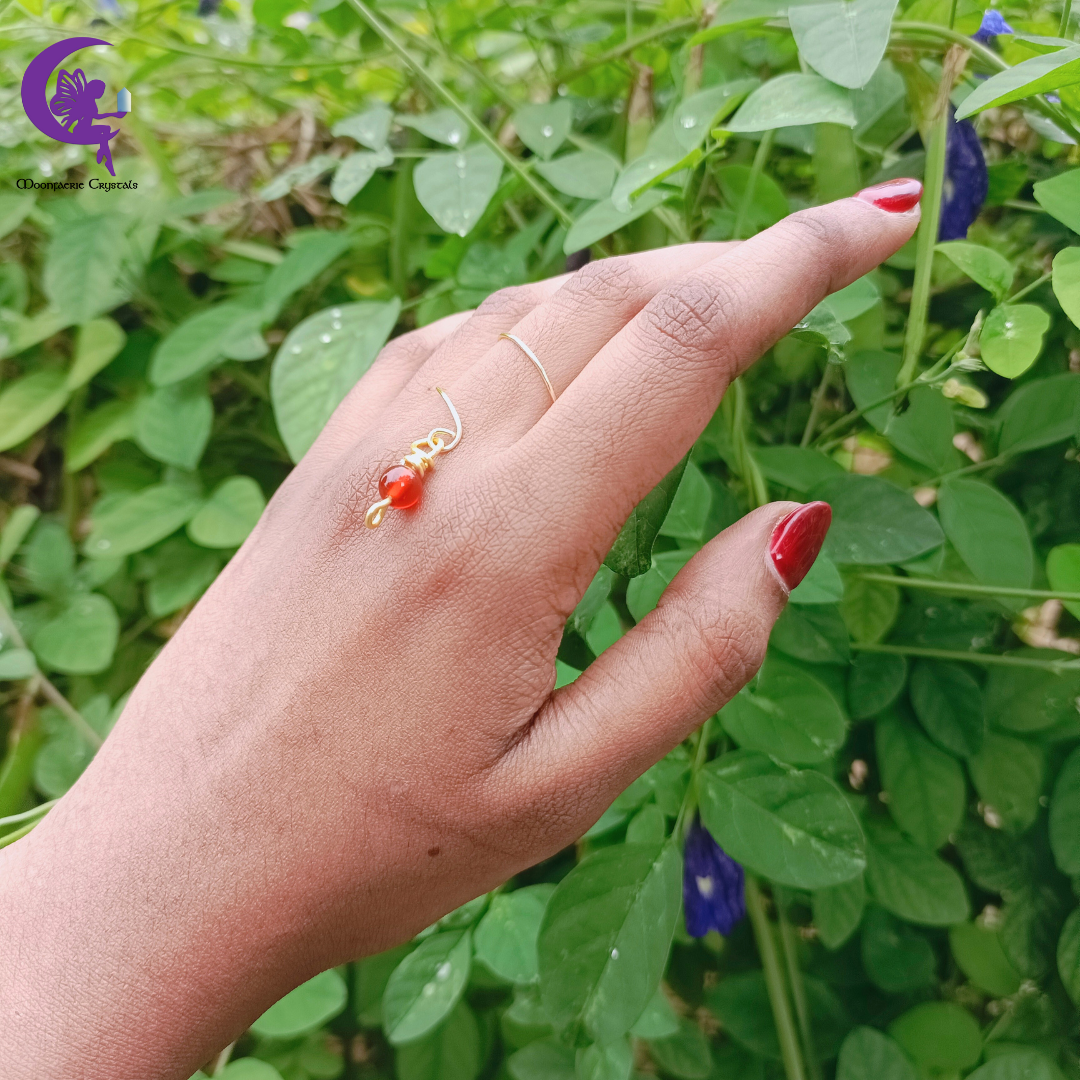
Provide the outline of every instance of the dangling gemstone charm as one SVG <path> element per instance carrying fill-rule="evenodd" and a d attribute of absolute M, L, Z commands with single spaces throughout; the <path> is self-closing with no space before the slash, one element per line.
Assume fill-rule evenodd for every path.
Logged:
<path fill-rule="evenodd" d="M 433 466 L 435 457 L 455 447 L 462 435 L 460 418 L 450 399 L 440 387 L 435 388 L 446 403 L 456 424 L 455 433 L 443 428 L 435 428 L 426 437 L 411 444 L 410 453 L 397 465 L 390 467 L 380 478 L 378 487 L 381 498 L 369 508 L 365 516 L 365 524 L 371 529 L 379 527 L 388 508 L 405 509 L 416 506 L 422 497 L 423 478 Z M 444 437 L 451 437 L 451 442 L 446 442 Z"/>

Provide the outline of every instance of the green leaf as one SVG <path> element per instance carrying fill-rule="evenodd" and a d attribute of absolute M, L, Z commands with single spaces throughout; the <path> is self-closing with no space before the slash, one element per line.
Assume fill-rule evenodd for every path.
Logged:
<path fill-rule="evenodd" d="M 538 161 L 534 170 L 558 191 L 575 198 L 604 201 L 611 192 L 619 166 L 616 159 L 601 150 L 585 150 L 568 154 L 551 161 Z"/>
<path fill-rule="evenodd" d="M 497 190 L 503 167 L 501 161 L 490 148 L 481 144 L 468 149 L 431 155 L 419 163 L 413 173 L 414 189 L 421 204 L 443 231 L 465 237 L 478 221 Z"/>
<path fill-rule="evenodd" d="M 815 485 L 842 474 L 844 470 L 836 461 L 816 450 L 793 446 L 775 446 L 771 447 L 754 447 L 751 452 L 766 479 L 801 494 L 810 491 Z"/>
<path fill-rule="evenodd" d="M 888 809 L 895 822 L 918 844 L 931 850 L 939 849 L 962 824 L 966 803 L 966 786 L 962 768 L 956 760 L 930 743 L 913 724 L 896 716 L 881 718 L 876 725 L 876 745 L 883 790 L 888 793 Z"/>
<path fill-rule="evenodd" d="M 657 187 L 644 192 L 627 211 L 620 211 L 609 197 L 595 204 L 578 217 L 567 233 L 563 243 L 563 253 L 569 254 L 588 247 L 648 213 L 663 202 L 672 192 Z"/>
<path fill-rule="evenodd" d="M 724 124 L 725 129 L 734 132 L 754 132 L 783 127 L 821 123 L 835 123 L 853 127 L 857 124 L 850 92 L 819 76 L 810 74 L 793 73 L 773 77 L 750 95 L 731 119 Z"/>
<path fill-rule="evenodd" d="M 358 151 L 346 157 L 337 168 L 331 183 L 331 195 L 337 202 L 346 205 L 363 189 L 377 170 L 392 165 L 394 160 L 393 152 L 388 147 L 377 151 Z"/>
<path fill-rule="evenodd" d="M 1080 1007 L 1080 908 L 1076 908 L 1067 918 L 1059 939 L 1057 951 L 1057 966 L 1062 982 L 1074 1004 Z"/>
<path fill-rule="evenodd" d="M 897 586 L 882 582 L 865 580 L 856 574 L 846 576 L 845 589 L 840 606 L 840 614 L 851 638 L 858 643 L 874 643 L 880 641 L 892 627 L 896 620 L 900 606 L 900 591 Z"/>
<path fill-rule="evenodd" d="M 33 782 L 38 791 L 49 798 L 58 798 L 67 792 L 76 781 L 92 759 L 94 752 L 84 739 L 70 727 L 67 726 L 46 742 L 38 752 L 33 763 Z"/>
<path fill-rule="evenodd" d="M 950 950 L 959 967 L 973 984 L 984 992 L 996 997 L 1006 997 L 1015 993 L 1020 987 L 1021 979 L 1002 948 L 999 935 L 996 931 L 985 929 L 975 923 L 967 922 L 955 925 L 949 929 Z"/>
<path fill-rule="evenodd" d="M 977 580 L 982 584 L 1024 588 L 1031 587 L 1034 571 L 1034 555 L 1031 539 L 1022 515 L 1013 503 L 997 489 L 979 480 L 954 476 L 941 484 L 937 504 L 941 523 L 946 535 Z"/>
<path fill-rule="evenodd" d="M 733 110 L 745 96 L 759 84 L 758 79 L 738 79 L 699 91 L 685 98 L 676 108 L 673 115 L 674 137 L 684 151 L 690 151 L 702 143 L 711 129 Z"/>
<path fill-rule="evenodd" d="M 395 298 L 385 302 L 359 302 L 326 309 L 305 319 L 290 332 L 276 354 L 271 371 L 270 392 L 278 428 L 293 460 L 298 461 L 309 448 L 340 402 L 374 361 L 396 323 L 401 303 Z"/>
<path fill-rule="evenodd" d="M 893 413 L 895 399 L 877 405 L 873 405 L 892 393 L 896 386 L 896 379 L 901 363 L 901 358 L 891 353 L 873 350 L 863 350 L 853 354 L 848 360 L 844 368 L 847 387 L 857 408 L 865 410 L 865 418 L 878 432 L 883 432 Z"/>
<path fill-rule="evenodd" d="M 704 539 L 713 500 L 712 488 L 699 467 L 689 461 L 685 467 L 670 507 L 659 530 L 660 534 L 669 537 L 694 541 L 701 543 Z"/>
<path fill-rule="evenodd" d="M 1074 169 L 1034 184 L 1033 190 L 1035 199 L 1047 212 L 1070 228 L 1074 232 L 1080 233 L 1080 169 Z"/>
<path fill-rule="evenodd" d="M 99 673 L 107 669 L 111 663 L 118 642 L 120 622 L 115 609 L 107 598 L 95 593 L 75 595 L 61 613 L 41 627 L 34 636 L 31 644 L 40 664 L 45 668 L 72 675 L 86 675 Z"/>
<path fill-rule="evenodd" d="M 1043 749 L 1027 742 L 994 733 L 988 733 L 979 752 L 969 759 L 968 764 L 973 782 L 982 802 L 996 815 L 1005 830 L 1020 834 L 1034 822 L 1039 810 L 1039 800 L 1044 783 L 1046 763 Z"/>
<path fill-rule="evenodd" d="M 22 443 L 51 420 L 64 408 L 70 394 L 64 372 L 47 368 L 34 371 L 11 382 L 0 391 L 0 450 L 7 450 Z"/>
<path fill-rule="evenodd" d="M 273 268 L 263 284 L 262 290 L 263 298 L 262 320 L 266 322 L 274 321 L 286 300 L 311 283 L 341 255 L 348 249 L 352 241 L 349 232 L 331 232 L 324 230 L 314 230 L 301 234 L 284 259 Z M 234 344 L 240 338 L 233 338 Z M 250 336 L 250 331 L 244 337 Z"/>
<path fill-rule="evenodd" d="M 283 198 L 295 188 L 311 183 L 330 170 L 337 164 L 338 159 L 331 154 L 318 154 L 301 163 L 282 172 L 257 192 L 257 197 L 265 202 Z"/>
<path fill-rule="evenodd" d="M 706 1003 L 723 1025 L 725 1033 L 755 1054 L 773 1061 L 780 1061 L 782 1056 L 763 975 L 759 970 L 742 974 L 727 975 L 713 988 L 706 991 Z M 812 1026 L 816 1055 L 820 1061 L 834 1056 L 850 1024 L 842 1004 L 829 986 L 813 977 L 802 976 Z"/>
<path fill-rule="evenodd" d="M 774 627 L 770 640 L 771 645 L 790 656 L 812 663 L 834 663 L 845 664 L 851 660 L 847 630 L 837 605 L 794 606 L 790 604 L 781 614 Z"/>
<path fill-rule="evenodd" d="M 1018 1047 L 996 1055 L 968 1076 L 977 1080 L 1064 1080 L 1064 1076 L 1060 1068 L 1044 1053 L 1038 1050 Z"/>
<path fill-rule="evenodd" d="M 887 43 L 897 0 L 834 0 L 834 2 L 791 6 L 788 13 L 790 25 L 801 56 L 820 74 L 832 82 L 851 89 L 863 87 L 868 83 L 881 62 Z"/>
<path fill-rule="evenodd" d="M 67 530 L 60 521 L 47 518 L 38 523 L 25 547 L 22 562 L 26 584 L 36 593 L 58 599 L 65 599 L 74 584 L 75 550 Z"/>
<path fill-rule="evenodd" d="M 719 712 L 724 728 L 741 747 L 762 752 L 793 764 L 811 764 L 828 760 L 842 746 L 847 730 L 847 722 L 841 707 L 826 687 L 804 671 L 780 659 L 769 657 L 763 666 L 754 686 L 744 688 Z"/>
<path fill-rule="evenodd" d="M 202 380 L 195 379 L 187 382 L 158 387 L 139 401 L 134 414 L 134 437 L 141 449 L 155 460 L 190 471 L 197 467 L 210 436 L 213 423 L 213 404 Z"/>
<path fill-rule="evenodd" d="M 83 553 L 90 558 L 115 558 L 141 551 L 170 535 L 185 524 L 195 515 L 202 504 L 202 497 L 182 487 L 160 484 L 145 488 L 110 505 L 93 517 L 91 530 L 83 546 Z"/>
<path fill-rule="evenodd" d="M 1006 104 L 1080 82 L 1080 45 L 1050 53 L 1035 56 L 989 78 L 970 94 L 956 111 L 956 119 L 960 120 L 988 108 Z"/>
<path fill-rule="evenodd" d="M 427 938 L 399 964 L 390 977 L 383 998 L 384 1027 L 388 1040 L 395 1046 L 410 1042 L 427 1034 L 449 1015 L 463 994 L 471 968 L 472 947 L 471 932 L 465 929 L 438 933 Z"/>
<path fill-rule="evenodd" d="M 813 923 L 818 930 L 819 938 L 827 949 L 834 950 L 840 948 L 858 928 L 862 918 L 867 899 L 864 878 L 861 874 L 847 882 L 823 889 L 814 890 L 811 895 Z"/>
<path fill-rule="evenodd" d="M 1072 877 L 1080 876 L 1080 749 L 1075 749 L 1067 758 L 1056 780 L 1050 805 L 1049 818 L 1049 838 L 1055 861 L 1061 872 Z"/>
<path fill-rule="evenodd" d="M 34 655 L 29 649 L 21 648 L 10 648 L 0 652 L 0 680 L 16 681 L 32 677 L 38 671 Z"/>
<path fill-rule="evenodd" d="M 1050 885 L 1033 884 L 1029 878 L 1018 891 L 1009 894 L 1004 911 L 1004 923 L 1000 932 L 1003 947 L 1011 963 L 1025 977 L 1041 980 L 1052 968 L 1059 934 L 1064 915 L 1060 898 Z"/>
<path fill-rule="evenodd" d="M 268 1062 L 252 1057 L 246 1057 L 232 1061 L 222 1069 L 218 1070 L 215 1074 L 214 1080 L 282 1080 L 281 1073 Z"/>
<path fill-rule="evenodd" d="M 440 108 L 427 113 L 416 115 L 399 114 L 394 118 L 399 125 L 414 129 L 434 141 L 456 148 L 464 147 L 468 141 L 471 131 L 469 124 L 458 112 L 450 108 Z"/>
<path fill-rule="evenodd" d="M 700 808 L 705 825 L 729 855 L 751 870 L 776 882 L 798 888 L 818 889 L 843 883 L 859 875 L 866 865 L 865 839 L 857 817 L 838 787 L 821 773 L 786 769 L 758 752 L 740 750 L 726 754 L 709 764 L 699 775 Z"/>
<path fill-rule="evenodd" d="M 556 98 L 544 104 L 530 104 L 519 107 L 513 115 L 514 126 L 521 141 L 542 160 L 547 161 L 562 145 L 570 133 L 573 120 L 573 107 L 571 101 L 565 98 Z"/>
<path fill-rule="evenodd" d="M 129 438 L 134 434 L 136 403 L 116 399 L 105 403 L 79 420 L 69 435 L 65 449 L 65 471 L 71 473 L 80 471 L 97 459 L 116 442 Z"/>
<path fill-rule="evenodd" d="M 120 352 L 126 340 L 126 335 L 120 326 L 110 318 L 98 318 L 84 324 L 78 330 L 74 359 L 67 376 L 67 386 L 69 390 L 74 390 L 86 384 Z"/>
<path fill-rule="evenodd" d="M 652 566 L 652 551 L 655 540 L 676 496 L 688 459 L 684 458 L 635 508 L 621 530 L 603 563 L 610 569 L 629 578 L 645 574 Z"/>
<path fill-rule="evenodd" d="M 473 1080 L 479 1074 L 481 1063 L 481 1041 L 479 1027 L 472 1011 L 464 1001 L 457 1004 L 444 1023 L 432 1033 L 424 1038 L 400 1047 L 396 1055 L 396 1076 L 401 1080 Z"/>
<path fill-rule="evenodd" d="M 36 197 L 33 192 L 20 192 L 15 191 L 0 193 L 0 239 L 4 238 L 20 226 L 35 205 Z"/>
<path fill-rule="evenodd" d="M 531 984 L 539 978 L 537 943 L 542 917 L 555 886 L 540 884 L 493 896 L 488 910 L 475 930 L 475 955 L 497 975 L 516 984 Z"/>
<path fill-rule="evenodd" d="M 1058 252 L 1053 261 L 1052 268 L 1052 284 L 1054 292 L 1064 312 L 1076 326 L 1080 326 L 1080 247 L 1071 247 Z"/>
<path fill-rule="evenodd" d="M 629 1042 L 625 1037 L 614 1041 L 601 1044 L 597 1043 L 577 1050 L 575 1069 L 577 1080 L 629 1080 L 633 1066 L 633 1053 Z"/>
<path fill-rule="evenodd" d="M 890 1024 L 889 1033 L 916 1064 L 925 1068 L 953 1072 L 968 1068 L 978 1062 L 982 1049 L 982 1038 L 977 1023 L 970 1013 L 954 1002 L 932 1001 L 917 1005 L 904 1013 Z"/>
<path fill-rule="evenodd" d="M 1008 378 L 1015 378 L 1031 367 L 1041 352 L 1045 335 L 1050 326 L 1050 317 L 1042 308 L 1031 304 L 1009 304 L 994 307 L 984 322 L 980 336 L 981 359 L 991 371 Z"/>
<path fill-rule="evenodd" d="M 0 569 L 3 569 L 15 554 L 39 518 L 41 513 L 37 506 L 28 503 L 14 507 L 9 514 L 0 531 Z"/>
<path fill-rule="evenodd" d="M 603 849 L 587 857 L 562 880 L 548 904 L 541 927 L 538 944 L 542 1002 L 557 1031 L 581 1025 L 591 1038 L 601 1042 L 617 1039 L 629 1030 L 655 993 L 665 966 L 681 903 L 681 858 L 674 843 L 659 845 L 624 845 Z"/>
<path fill-rule="evenodd" d="M 512 1080 L 576 1080 L 575 1055 L 572 1049 L 552 1039 L 542 1039 L 531 1043 L 513 1054 L 506 1060 L 507 1070 Z"/>
<path fill-rule="evenodd" d="M 937 244 L 934 250 L 946 256 L 958 269 L 994 296 L 999 304 L 1010 289 L 1015 273 L 1013 265 L 1003 256 L 991 248 L 965 241 L 956 240 Z"/>
<path fill-rule="evenodd" d="M 657 1039 L 676 1034 L 679 1029 L 679 1020 L 665 994 L 660 986 L 631 1029 L 630 1034 L 638 1038 Z"/>
<path fill-rule="evenodd" d="M 790 213 L 791 207 L 783 190 L 767 173 L 758 173 L 753 190 L 747 220 L 748 226 L 756 232 L 775 224 Z M 734 164 L 716 168 L 713 174 L 719 186 L 730 215 L 730 224 L 725 238 L 730 237 L 730 230 L 734 225 L 735 212 L 743 201 L 752 171 L 751 166 Z"/>
<path fill-rule="evenodd" d="M 825 306 L 840 322 L 849 322 L 873 308 L 881 299 L 881 290 L 871 275 L 864 275 L 847 286 L 828 296 L 819 306 Z"/>
<path fill-rule="evenodd" d="M 1076 436 L 1080 431 L 1080 374 L 1064 373 L 1024 384 L 1014 389 L 998 412 L 1001 428 L 998 444 L 999 452 L 1017 454 L 1057 443 Z"/>
<path fill-rule="evenodd" d="M 382 150 L 386 146 L 393 119 L 393 112 L 384 102 L 375 102 L 360 113 L 343 119 L 335 123 L 330 131 L 334 137 L 347 136 L 374 151 Z"/>
<path fill-rule="evenodd" d="M 982 746 L 985 732 L 985 715 L 981 688 L 963 665 L 943 661 L 918 661 L 912 675 L 910 687 L 912 706 L 923 728 L 938 744 L 955 755 L 966 757 L 976 754 Z"/>
<path fill-rule="evenodd" d="M 187 524 L 188 535 L 193 542 L 205 548 L 238 548 L 254 528 L 267 504 L 258 482 L 247 476 L 233 476 L 221 482 L 198 512 Z"/>
<path fill-rule="evenodd" d="M 929 926 L 947 926 L 967 920 L 970 912 L 964 881 L 955 869 L 930 852 L 903 838 L 897 830 L 879 826 L 872 834 L 868 852 L 867 883 L 871 894 L 878 903 L 898 917 L 912 923 Z"/>
<path fill-rule="evenodd" d="M 1070 672 L 1062 674 L 1017 667 L 995 667 L 990 669 L 984 697 L 988 722 L 993 727 L 1020 732 L 1043 730 L 1065 722 L 1076 715 L 1076 700 L 1080 693 L 1080 673 Z M 1055 561 L 1052 550 L 1047 562 L 1048 575 L 1054 589 L 1059 587 L 1050 568 Z M 1061 656 L 1057 652 L 1031 650 L 1030 655 L 1046 658 Z"/>
<path fill-rule="evenodd" d="M 677 1033 L 649 1041 L 650 1056 L 663 1072 L 683 1080 L 705 1080 L 712 1075 L 713 1065 L 709 1042 L 699 1025 L 684 1017 L 679 1020 Z"/>
<path fill-rule="evenodd" d="M 917 1080 L 917 1073 L 910 1059 L 893 1039 L 873 1028 L 860 1026 L 850 1032 L 841 1046 L 837 1063 L 836 1080 Z"/>
<path fill-rule="evenodd" d="M 221 362 L 232 345 L 247 338 L 261 327 L 262 317 L 260 310 L 232 301 L 218 304 L 187 318 L 161 340 L 154 351 L 149 370 L 149 381 L 157 387 L 182 381 Z"/>
<path fill-rule="evenodd" d="M 790 594 L 789 602 L 795 604 L 834 604 L 842 600 L 844 595 L 844 582 L 834 563 L 825 556 L 819 555 L 803 579 Z"/>
<path fill-rule="evenodd" d="M 318 1028 L 341 1012 L 347 1002 L 347 989 L 344 981 L 335 970 L 329 969 L 297 987 L 273 1005 L 250 1026 L 255 1034 L 265 1038 L 293 1038 Z"/>
<path fill-rule="evenodd" d="M 183 536 L 176 536 L 166 541 L 156 553 L 156 569 L 146 585 L 146 612 L 156 619 L 163 618 L 197 599 L 216 577 L 221 565 L 221 559 L 217 554 L 195 546 Z"/>
<path fill-rule="evenodd" d="M 831 504 L 833 515 L 832 525 L 822 550 L 835 562 L 877 565 L 904 562 L 940 545 L 944 538 L 937 520 L 907 493 L 878 477 L 844 474 L 816 486 L 807 496 L 811 499 L 820 499 Z"/>
<path fill-rule="evenodd" d="M 881 907 L 872 904 L 863 919 L 861 939 L 861 954 L 864 968 L 873 984 L 888 993 L 899 993 L 917 990 L 928 986 L 935 980 L 936 956 L 928 939 L 911 927 L 895 919 Z"/>
<path fill-rule="evenodd" d="M 121 300 L 114 285 L 120 269 L 124 248 L 117 235 L 117 218 L 107 215 L 77 217 L 56 230 L 46 252 L 43 280 L 45 292 L 54 306 L 63 310 L 68 325 L 87 323 Z"/>
<path fill-rule="evenodd" d="M 1073 592 L 1080 591 L 1080 544 L 1064 544 L 1054 548 L 1049 552 L 1046 562 L 1046 574 L 1052 589 L 1064 592 Z M 1076 601 L 1067 601 L 1064 606 L 1074 615 L 1080 617 L 1080 604 Z"/>

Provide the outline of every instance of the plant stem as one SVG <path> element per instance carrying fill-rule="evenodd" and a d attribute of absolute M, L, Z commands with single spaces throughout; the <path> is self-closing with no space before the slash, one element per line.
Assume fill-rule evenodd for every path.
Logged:
<path fill-rule="evenodd" d="M 814 397 L 810 413 L 800 443 L 800 447 L 807 447 L 810 443 L 825 397 L 834 376 L 834 368 L 838 368 L 839 364 L 835 364 L 826 356 L 826 366 Z"/>
<path fill-rule="evenodd" d="M 960 595 L 983 596 L 1004 596 L 1042 600 L 1058 599 L 1064 602 L 1080 602 L 1080 592 L 1071 592 L 1055 590 L 1028 589 L 946 581 L 915 577 L 904 577 L 868 572 L 856 575 L 862 580 L 892 584 L 903 587 Z"/>
<path fill-rule="evenodd" d="M 787 1080 L 806 1080 L 796 1029 L 787 995 L 784 977 L 777 952 L 771 925 L 765 911 L 759 884 L 755 876 L 747 871 L 745 878 L 746 905 L 760 957 L 777 1033 Z"/>
<path fill-rule="evenodd" d="M 917 238 L 915 273 L 902 361 L 896 380 L 897 386 L 909 383 L 914 379 L 918 361 L 921 355 L 927 327 L 932 265 L 939 227 L 949 115 L 946 99 L 941 108 L 941 114 L 932 118 L 928 142 L 925 172 L 925 189 L 922 201 L 922 215 Z"/>
<path fill-rule="evenodd" d="M 557 85 L 571 82 L 593 68 L 621 58 L 640 46 L 651 42 L 657 39 L 683 30 L 697 27 L 699 22 L 698 17 L 690 17 L 661 24 L 626 40 L 618 46 L 571 69 L 565 69 L 556 73 L 554 81 Z"/>
<path fill-rule="evenodd" d="M 745 484 L 750 500 L 755 508 L 769 503 L 769 494 L 767 485 L 758 465 L 751 452 L 747 435 L 748 423 L 745 388 L 740 378 L 736 378 L 729 388 L 730 398 L 725 394 L 725 417 L 728 421 L 737 460 L 739 474 Z"/>
<path fill-rule="evenodd" d="M 1070 671 L 1080 670 L 1080 659 L 1058 661 L 1029 657 L 1008 656 L 997 654 L 988 654 L 902 645 L 860 643 L 852 642 L 850 647 L 857 651 L 967 662 L 988 666 L 1004 666 L 1045 670 L 1058 674 Z"/>
<path fill-rule="evenodd" d="M 774 885 L 773 895 L 776 903 L 781 942 L 797 1020 L 802 1040 L 802 1047 L 810 1080 L 822 1080 L 821 1066 L 816 1054 L 809 1008 L 801 969 L 799 965 L 794 930 L 787 915 L 785 893 Z"/>
<path fill-rule="evenodd" d="M 24 812 L 8 816 L 0 819 L 0 828 L 5 828 L 11 825 L 18 824 L 38 818 L 48 812 L 58 801 L 58 799 L 53 799 Z"/>
<path fill-rule="evenodd" d="M 753 199 L 754 192 L 759 177 L 763 171 L 770 152 L 775 134 L 775 129 L 769 129 L 763 133 L 755 154 L 744 192 L 737 209 L 732 235 L 734 240 L 742 239 L 742 233 Z"/>
<path fill-rule="evenodd" d="M 924 482 L 921 486 L 936 484 L 951 477 L 965 475 L 1002 464 L 1011 456 L 1008 452 L 988 459 L 931 478 Z"/>
<path fill-rule="evenodd" d="M 0 849 L 4 848 L 25 836 L 39 824 L 39 820 L 35 820 L 29 822 L 20 828 L 12 832 L 0 837 Z"/>
<path fill-rule="evenodd" d="M 680 838 L 686 817 L 696 802 L 696 779 L 705 762 L 707 754 L 710 730 L 713 717 L 708 717 L 699 730 L 690 780 L 681 804 L 673 831 L 673 835 L 676 839 Z"/>
<path fill-rule="evenodd" d="M 1012 296 L 1007 298 L 1006 303 L 1015 303 L 1048 281 L 1052 279 L 1052 272 L 1046 272 L 1038 278 Z"/>
<path fill-rule="evenodd" d="M 1067 36 L 1069 23 L 1071 15 L 1072 0 L 1064 0 L 1061 18 L 1059 25 L 1058 36 L 1064 38 Z"/>
<path fill-rule="evenodd" d="M 389 265 L 391 286 L 400 298 L 405 299 L 407 282 L 406 253 L 407 240 L 406 231 L 406 224 L 409 219 L 407 212 L 409 197 L 409 186 L 412 180 L 413 164 L 412 160 L 399 160 L 393 183 L 393 194 L 394 218 L 391 229 L 389 249 Z"/>
<path fill-rule="evenodd" d="M 573 224 L 574 219 L 555 197 L 544 187 L 520 161 L 506 150 L 483 124 L 452 91 L 431 75 L 421 63 L 417 61 L 392 32 L 363 0 L 348 0 L 351 4 L 393 52 L 397 54 L 422 84 L 443 100 L 461 116 L 508 168 L 515 172 L 542 202 L 552 210 L 564 225 L 569 226 Z"/>

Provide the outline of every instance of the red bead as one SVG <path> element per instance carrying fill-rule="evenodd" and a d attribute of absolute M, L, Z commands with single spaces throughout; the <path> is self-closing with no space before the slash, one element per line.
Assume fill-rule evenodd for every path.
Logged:
<path fill-rule="evenodd" d="M 379 480 L 379 493 L 382 498 L 388 498 L 393 508 L 406 508 L 414 506 L 419 502 L 422 492 L 422 478 L 412 469 L 403 465 L 396 465 L 387 470 Z"/>
<path fill-rule="evenodd" d="M 923 189 L 922 184 L 917 180 L 909 178 L 901 178 L 882 183 L 859 191 L 854 197 L 886 211 L 896 213 L 910 211 L 920 202 Z"/>

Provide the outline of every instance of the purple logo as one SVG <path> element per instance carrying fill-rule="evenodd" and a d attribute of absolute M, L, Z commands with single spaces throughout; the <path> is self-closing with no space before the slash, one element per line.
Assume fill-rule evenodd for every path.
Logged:
<path fill-rule="evenodd" d="M 47 47 L 32 60 L 23 77 L 21 87 L 22 103 L 27 116 L 37 129 L 54 140 L 72 145 L 98 145 L 97 163 L 104 162 L 110 174 L 115 177 L 109 141 L 120 132 L 105 125 L 97 125 L 93 122 L 111 117 L 122 118 L 131 110 L 131 97 L 126 88 L 119 92 L 117 98 L 118 111 L 113 113 L 97 113 L 97 100 L 105 92 L 105 82 L 97 79 L 88 82 L 82 70 L 60 71 L 52 99 L 47 99 L 47 86 L 52 73 L 62 61 L 72 54 L 88 46 L 112 44 L 104 40 L 88 37 L 77 37 L 64 40 Z"/>

